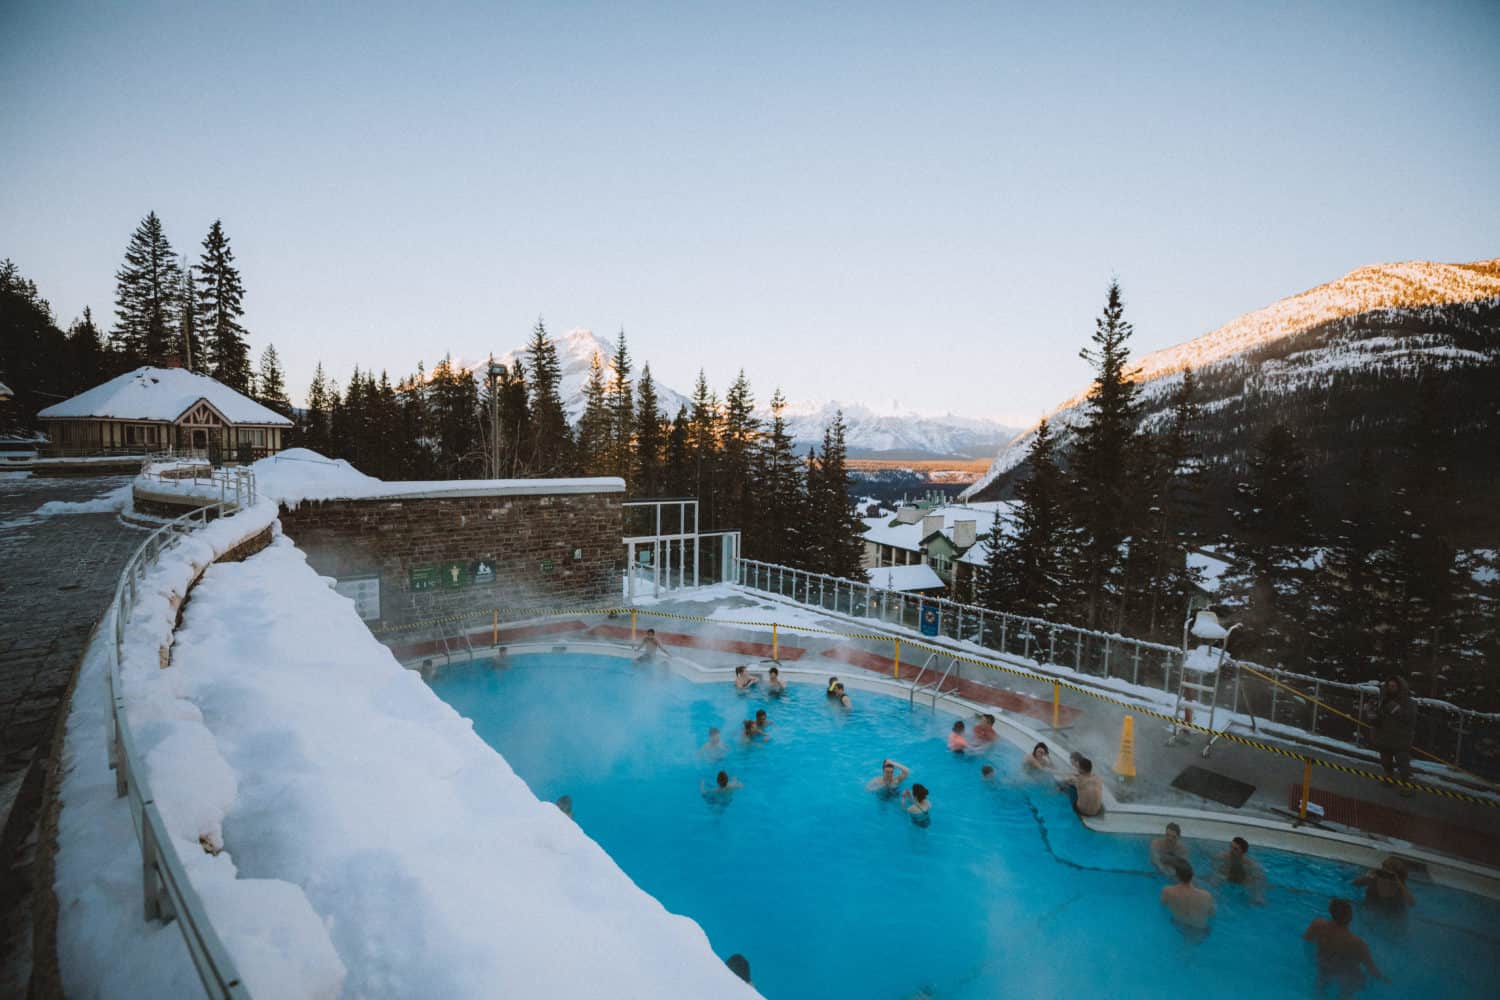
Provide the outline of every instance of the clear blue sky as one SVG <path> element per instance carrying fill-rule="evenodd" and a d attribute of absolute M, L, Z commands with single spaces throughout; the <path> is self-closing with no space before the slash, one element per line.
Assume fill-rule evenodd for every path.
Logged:
<path fill-rule="evenodd" d="M 355 363 L 402 373 L 445 352 L 474 357 L 520 344 L 540 313 L 555 333 L 586 325 L 611 337 L 620 326 L 663 381 L 686 390 L 700 364 L 720 390 L 743 365 L 762 400 L 779 384 L 789 394 L 1030 421 L 1087 381 L 1078 357 L 1113 273 L 1121 278 L 1140 353 L 1197 336 L 1240 314 L 1370 262 L 1418 258 L 1467 261 L 1500 252 L 1500 3 L 1012 4 L 580 4 L 493 5 L 83 4 L 5 0 L 0 8 L 0 247 L 39 285 L 65 325 L 88 304 L 105 324 L 113 320 L 113 275 L 134 225 L 157 210 L 176 248 L 193 256 L 212 219 L 222 217 L 243 269 L 253 352 L 274 341 L 299 398 L 318 358 L 342 381 Z"/>

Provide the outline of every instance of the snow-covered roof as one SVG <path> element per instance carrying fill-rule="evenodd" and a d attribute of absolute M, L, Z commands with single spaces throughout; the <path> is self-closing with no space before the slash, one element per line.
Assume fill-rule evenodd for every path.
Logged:
<path fill-rule="evenodd" d="M 985 536 L 993 531 L 997 519 L 1001 519 L 1002 526 L 1012 507 L 1011 501 L 993 501 L 965 505 L 953 504 L 933 508 L 925 512 L 924 517 L 942 516 L 943 520 L 942 532 L 951 542 L 955 523 L 972 519 L 976 523 L 975 529 L 978 536 Z M 869 527 L 863 536 L 866 541 L 916 552 L 921 550 L 922 540 L 932 532 L 923 530 L 923 520 L 908 524 L 894 523 L 889 519 L 864 519 Z M 980 546 L 973 546 L 968 551 L 972 552 Z"/>
<path fill-rule="evenodd" d="M 157 368 L 147 366 L 119 376 L 69 399 L 45 408 L 38 413 L 38 418 L 98 418 L 174 422 L 200 400 L 206 401 L 228 421 L 236 425 L 257 425 L 292 426 L 289 419 L 213 379 L 181 368 Z"/>
<path fill-rule="evenodd" d="M 946 585 L 929 564 L 914 564 L 912 565 L 879 567 L 868 570 L 868 575 L 872 585 L 879 588 L 896 591 L 914 591 L 944 589 Z"/>

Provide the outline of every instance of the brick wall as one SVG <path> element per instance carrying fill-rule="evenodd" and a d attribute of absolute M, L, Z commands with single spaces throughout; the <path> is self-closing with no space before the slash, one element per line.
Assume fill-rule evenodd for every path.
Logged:
<path fill-rule="evenodd" d="M 400 499 L 311 501 L 281 512 L 282 529 L 307 555 L 309 563 L 320 574 L 340 578 L 379 575 L 381 625 L 390 626 L 461 612 L 516 607 L 585 607 L 618 601 L 618 580 L 623 564 L 621 503 L 622 491 L 539 495 L 498 495 Z M 413 571 L 442 570 L 458 563 L 468 578 L 481 560 L 495 572 L 491 580 L 470 579 L 454 587 L 447 578 L 428 589 L 413 589 Z"/>

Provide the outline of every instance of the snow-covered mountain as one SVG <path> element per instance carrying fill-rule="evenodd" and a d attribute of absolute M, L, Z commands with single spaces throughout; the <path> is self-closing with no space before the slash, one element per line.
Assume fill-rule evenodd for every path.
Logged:
<path fill-rule="evenodd" d="M 860 403 L 827 402 L 790 404 L 787 410 L 788 428 L 801 451 L 821 443 L 824 428 L 841 407 L 848 427 L 847 444 L 852 457 L 886 456 L 902 460 L 957 457 L 983 458 L 1013 436 L 1017 430 L 994 421 L 953 416 L 928 416 L 896 410 L 882 414 Z M 553 338 L 561 368 L 560 391 L 569 419 L 576 424 L 584 409 L 584 388 L 595 352 L 607 363 L 615 345 L 589 329 L 577 328 Z M 682 405 L 692 408 L 689 396 L 655 379 L 661 411 L 670 419 Z M 470 360 L 454 360 L 454 366 L 483 380 L 487 359 Z M 495 358 L 509 367 L 519 358 L 527 364 L 524 345 Z M 636 358 L 634 377 L 639 375 L 640 358 Z M 764 408 L 758 415 L 767 420 L 770 415 Z M 718 387 L 721 398 L 725 387 Z"/>
<path fill-rule="evenodd" d="M 1500 351 L 1487 317 L 1500 302 L 1500 258 L 1462 264 L 1415 261 L 1363 267 L 1337 279 L 1242 316 L 1199 338 L 1140 357 L 1134 377 L 1141 384 L 1146 425 L 1149 429 L 1186 367 L 1198 375 L 1204 410 L 1212 414 L 1239 407 L 1250 397 L 1263 399 L 1322 391 L 1355 375 L 1402 377 L 1422 367 L 1441 369 L 1493 363 Z M 1021 464 L 1035 434 L 1033 426 L 1006 443 L 985 475 L 965 491 L 963 497 L 989 496 L 991 485 Z M 1071 428 L 1081 420 L 1087 387 L 1047 415 L 1066 449 Z"/>

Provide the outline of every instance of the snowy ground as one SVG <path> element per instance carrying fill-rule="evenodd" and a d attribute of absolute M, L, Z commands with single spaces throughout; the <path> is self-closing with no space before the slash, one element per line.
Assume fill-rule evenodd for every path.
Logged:
<path fill-rule="evenodd" d="M 48 501 L 29 514 L 0 522 L 0 531 L 24 526 L 45 518 L 78 514 L 107 513 L 128 509 L 131 496 L 131 484 L 127 482 L 119 486 L 114 486 L 92 499 L 85 501 Z"/>
<path fill-rule="evenodd" d="M 146 582 L 161 600 L 141 604 L 127 647 L 125 681 L 131 721 L 175 842 L 250 988 L 257 996 L 347 996 L 748 997 L 756 995 L 726 969 L 695 922 L 667 912 L 554 806 L 538 801 L 502 759 L 371 636 L 349 600 L 334 593 L 287 538 L 247 561 L 210 566 L 187 606 L 168 670 L 154 664 L 156 646 L 171 630 L 170 591 L 247 518 L 265 517 L 268 504 L 195 532 L 196 547 Z M 139 854 L 104 759 L 100 661 L 92 657 L 70 720 L 57 889 L 63 913 L 58 943 L 69 995 L 189 995 L 179 933 L 140 921 Z M 223 846 L 215 857 L 199 845 Z"/>

